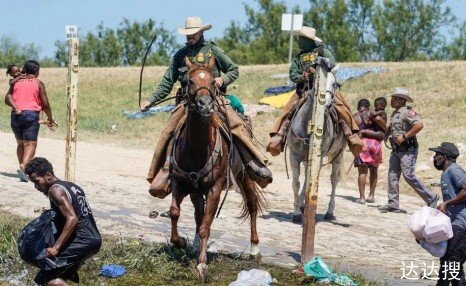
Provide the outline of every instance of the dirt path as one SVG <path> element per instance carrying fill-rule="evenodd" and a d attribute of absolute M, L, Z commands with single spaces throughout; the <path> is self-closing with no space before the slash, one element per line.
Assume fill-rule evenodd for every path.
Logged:
<path fill-rule="evenodd" d="M 385 192 L 381 189 L 377 194 L 377 203 L 363 206 L 353 202 L 357 197 L 356 185 L 342 182 L 337 191 L 335 214 L 338 220 L 332 222 L 319 221 L 317 225 L 316 246 L 316 253 L 333 266 L 345 271 L 363 274 L 369 279 L 393 285 L 431 285 L 433 281 L 400 279 L 403 273 L 403 261 L 407 266 L 412 262 L 417 266 L 416 270 L 420 275 L 425 263 L 430 266 L 432 262 L 439 263 L 418 246 L 406 226 L 408 214 L 381 214 L 375 207 L 386 202 Z M 169 235 L 170 227 L 168 218 L 159 217 L 153 220 L 147 217 L 151 210 L 163 211 L 168 209 L 169 201 L 155 199 L 147 193 L 148 184 L 144 179 L 153 150 L 133 150 L 105 145 L 86 143 L 78 143 L 77 181 L 85 190 L 101 231 L 104 233 L 135 237 L 142 235 L 153 241 L 167 241 Z M 266 191 L 269 206 L 258 221 L 258 227 L 261 250 L 265 260 L 289 266 L 295 265 L 300 258 L 301 232 L 301 225 L 291 223 L 292 199 L 291 181 L 287 179 L 285 172 L 275 171 L 274 182 Z M 43 195 L 36 191 L 31 183 L 21 183 L 16 176 L 15 142 L 12 133 L 0 133 L 0 209 L 29 217 L 35 217 L 34 208 L 48 207 L 48 201 Z M 249 224 L 236 218 L 240 212 L 240 195 L 230 191 L 219 219 L 215 220 L 213 225 L 210 251 L 225 250 L 238 252 L 247 251 L 249 244 Z M 57 176 L 63 178 L 65 141 L 40 138 L 37 154 L 49 159 L 55 167 Z M 181 234 L 193 238 L 194 232 L 193 210 L 188 198 L 182 206 L 182 217 L 179 223 Z M 318 213 L 320 219 L 325 212 L 328 201 L 329 187 L 328 170 L 324 170 L 321 185 Z M 411 213 L 424 203 L 420 198 L 401 194 L 402 205 Z M 272 170 L 280 169 L 277 163 L 272 166 Z"/>

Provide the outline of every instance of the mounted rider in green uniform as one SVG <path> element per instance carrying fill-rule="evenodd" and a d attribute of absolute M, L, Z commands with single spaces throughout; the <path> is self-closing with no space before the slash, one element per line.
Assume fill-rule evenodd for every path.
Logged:
<path fill-rule="evenodd" d="M 153 158 L 147 179 L 151 183 L 150 192 L 153 196 L 161 197 L 168 194 L 169 168 L 171 161 L 171 141 L 178 126 L 187 112 L 184 99 L 188 83 L 187 73 L 188 69 L 185 63 L 185 57 L 195 64 L 201 64 L 208 63 L 211 58 L 215 57 L 215 64 L 212 70 L 216 87 L 223 90 L 239 76 L 238 66 L 213 42 L 204 40 L 203 32 L 212 28 L 210 24 L 203 25 L 201 19 L 197 17 L 188 17 L 185 23 L 185 28 L 178 27 L 178 32 L 187 37 L 187 44 L 175 54 L 171 63 L 164 75 L 161 82 L 157 88 L 141 106 L 143 112 L 169 95 L 176 81 L 180 81 L 181 87 L 177 93 L 177 107 L 174 109 L 167 125 L 161 134 Z M 245 123 L 231 107 L 230 105 L 226 105 L 226 110 L 234 144 L 239 152 L 248 173 L 259 186 L 264 187 L 273 181 L 271 171 L 265 166 L 267 159 L 253 141 L 247 130 Z"/>

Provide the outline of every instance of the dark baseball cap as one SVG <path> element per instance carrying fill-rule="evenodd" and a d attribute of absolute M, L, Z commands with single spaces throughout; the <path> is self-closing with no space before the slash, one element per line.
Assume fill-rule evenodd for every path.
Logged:
<path fill-rule="evenodd" d="M 442 142 L 440 146 L 433 148 L 429 148 L 429 150 L 434 152 L 438 152 L 444 155 L 449 158 L 456 159 L 459 155 L 459 151 L 457 147 L 452 143 L 448 142 Z"/>

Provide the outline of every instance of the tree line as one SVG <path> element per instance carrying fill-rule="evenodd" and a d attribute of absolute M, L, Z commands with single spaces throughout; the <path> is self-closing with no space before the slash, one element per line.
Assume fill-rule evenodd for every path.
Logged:
<path fill-rule="evenodd" d="M 451 60 L 466 60 L 466 20 L 459 24 L 444 0 L 385 0 L 381 1 L 369 0 L 309 0 L 310 9 L 304 10 L 299 6 L 292 7 L 292 13 L 303 14 L 303 24 L 316 28 L 317 34 L 334 53 L 338 62 L 357 61 Z M 181 46 L 176 40 L 176 35 L 165 28 L 162 24 L 150 19 L 143 22 L 131 21 L 124 18 L 116 28 L 105 27 L 103 23 L 99 24 L 94 31 L 80 36 L 80 65 L 88 67 L 123 66 L 136 66 L 140 65 L 146 49 L 154 34 L 158 36 L 146 61 L 146 65 L 167 65 L 170 61 L 171 57 Z M 256 6 L 244 4 L 247 21 L 242 24 L 232 20 L 221 38 L 213 39 L 237 64 L 268 64 L 283 63 L 287 61 L 289 45 L 289 32 L 281 31 L 281 14 L 289 12 L 285 1 L 269 0 L 256 0 Z M 12 63 L 21 63 L 28 59 L 39 59 L 41 66 L 65 66 L 67 62 L 67 41 L 56 41 L 54 57 L 39 58 L 39 47 L 34 44 L 21 45 L 12 36 L 1 36 L 0 41 L 0 66 L 4 67 Z M 294 44 L 294 55 L 298 49 L 297 44 Z"/>

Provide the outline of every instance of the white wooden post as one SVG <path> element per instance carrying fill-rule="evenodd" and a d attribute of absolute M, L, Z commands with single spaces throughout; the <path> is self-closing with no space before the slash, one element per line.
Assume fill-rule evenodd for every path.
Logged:
<path fill-rule="evenodd" d="M 75 37 L 71 37 L 68 41 L 69 46 L 68 55 L 68 71 L 67 94 L 67 125 L 66 148 L 65 171 L 65 179 L 74 183 L 75 179 L 76 150 L 77 134 L 77 107 L 78 85 L 78 72 L 79 64 L 78 60 L 79 52 L 79 40 Z"/>
<path fill-rule="evenodd" d="M 318 196 L 319 174 L 322 161 L 322 154 L 321 147 L 324 131 L 325 100 L 327 83 L 327 71 L 319 66 L 316 68 L 316 76 L 314 80 L 314 97 L 312 118 L 308 129 L 310 132 L 308 167 L 306 190 L 306 194 L 304 212 L 301 257 L 301 262 L 305 263 L 310 261 L 314 255 L 314 245 L 315 233 L 316 215 Z"/>

